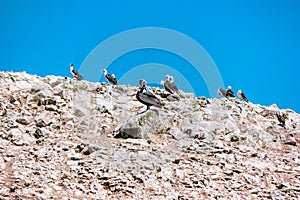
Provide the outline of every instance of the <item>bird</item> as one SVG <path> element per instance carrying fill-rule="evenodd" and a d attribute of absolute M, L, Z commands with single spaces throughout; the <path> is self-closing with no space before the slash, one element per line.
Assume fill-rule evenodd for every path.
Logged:
<path fill-rule="evenodd" d="M 163 107 L 162 106 L 161 100 L 159 99 L 147 88 L 146 84 L 147 84 L 145 80 L 141 79 L 139 82 L 141 86 L 136 95 L 137 100 L 143 104 L 147 106 L 147 108 L 145 112 L 150 109 L 150 106 L 155 106 L 159 108 Z"/>
<path fill-rule="evenodd" d="M 162 84 L 166 91 L 167 91 L 172 94 L 174 93 L 171 86 L 170 80 L 170 76 L 168 75 L 166 75 L 166 81 L 161 81 Z"/>
<path fill-rule="evenodd" d="M 220 95 L 224 97 L 228 97 L 227 96 L 226 94 L 227 94 L 225 90 L 221 88 L 219 88 L 218 91 L 218 95 Z"/>
<path fill-rule="evenodd" d="M 279 121 L 281 126 L 285 128 L 286 128 L 285 123 L 285 121 L 287 118 L 286 114 L 282 114 L 278 111 L 277 113 L 276 111 L 276 116 L 278 120 Z"/>
<path fill-rule="evenodd" d="M 235 97 L 234 93 L 231 88 L 231 86 L 228 86 L 226 90 L 226 97 Z"/>
<path fill-rule="evenodd" d="M 108 74 L 106 69 L 103 69 L 102 73 L 103 72 L 105 77 L 108 82 L 108 83 L 112 83 L 113 85 L 117 85 L 118 83 L 118 82 L 114 74 L 110 75 L 111 74 Z"/>
<path fill-rule="evenodd" d="M 83 80 L 83 77 L 78 73 L 80 72 L 76 71 L 73 67 L 75 65 L 71 63 L 70 66 L 70 73 L 73 77 L 74 78 L 75 78 L 80 81 L 81 80 Z"/>
<path fill-rule="evenodd" d="M 180 96 L 180 94 L 179 90 L 174 81 L 174 80 L 173 76 L 170 76 L 169 79 L 170 85 L 170 89 L 174 92 L 171 94 L 175 93 L 179 94 Z"/>
<path fill-rule="evenodd" d="M 240 90 L 238 90 L 237 95 L 238 97 L 246 102 L 249 102 L 245 94 Z"/>

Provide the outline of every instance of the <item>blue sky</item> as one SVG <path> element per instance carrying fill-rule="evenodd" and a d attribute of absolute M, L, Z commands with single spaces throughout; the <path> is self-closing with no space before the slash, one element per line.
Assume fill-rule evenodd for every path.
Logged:
<path fill-rule="evenodd" d="M 235 1 L 231 0 L 225 1 L 220 0 L 204 1 L 162 1 L 154 0 L 145 2 L 133 0 L 125 1 L 74 1 L 10 0 L 1 0 L 0 5 L 0 71 L 22 71 L 43 76 L 50 74 L 65 76 L 69 76 L 69 63 L 74 63 L 77 70 L 92 50 L 103 41 L 116 34 L 130 29 L 146 27 L 159 27 L 174 30 L 186 35 L 199 43 L 208 53 L 216 65 L 222 77 L 225 86 L 231 85 L 234 91 L 241 89 L 245 92 L 251 102 L 267 105 L 275 103 L 281 108 L 290 108 L 300 112 L 300 96 L 298 92 L 300 69 L 300 2 L 296 0 L 278 1 Z M 117 77 L 121 76 L 116 66 L 126 66 L 126 70 L 145 63 L 159 63 L 169 66 L 182 66 L 179 71 L 185 71 L 189 76 L 194 78 L 190 65 L 176 55 L 154 49 L 146 49 L 142 51 L 134 51 L 120 57 L 108 66 Z M 203 79 L 199 78 L 198 82 L 193 81 L 192 86 L 198 89 L 197 95 L 209 96 L 208 90 Z M 162 78 L 165 74 L 159 74 Z"/>

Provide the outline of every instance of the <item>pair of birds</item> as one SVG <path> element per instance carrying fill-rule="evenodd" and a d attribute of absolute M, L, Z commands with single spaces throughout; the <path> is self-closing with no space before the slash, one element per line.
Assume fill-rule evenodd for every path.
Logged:
<path fill-rule="evenodd" d="M 117 85 L 118 83 L 118 82 L 114 74 L 110 75 L 111 74 L 108 74 L 106 69 L 105 69 L 101 72 L 103 72 L 105 77 L 108 82 L 108 83 L 112 83 L 113 85 Z M 83 78 L 79 73 L 79 72 L 74 69 L 74 64 L 71 63 L 70 66 L 70 72 L 73 77 L 74 78 L 75 78 L 80 81 L 81 80 L 83 80 Z"/>
<path fill-rule="evenodd" d="M 179 89 L 178 88 L 174 81 L 174 80 L 173 76 L 167 75 L 166 74 L 166 79 L 165 81 L 161 81 L 161 85 L 163 86 L 165 90 L 169 92 L 171 94 L 176 94 L 180 95 Z"/>
<path fill-rule="evenodd" d="M 228 86 L 226 90 L 225 90 L 221 88 L 218 89 L 218 94 L 227 98 L 230 97 L 235 97 L 233 90 L 232 92 L 231 86 Z M 238 90 L 237 95 L 238 97 L 246 102 L 250 102 L 249 101 L 244 93 L 240 90 Z"/>
<path fill-rule="evenodd" d="M 147 106 L 147 107 L 146 111 L 150 109 L 150 106 L 154 106 L 160 108 L 164 105 L 163 104 L 160 99 L 151 92 L 147 86 L 147 82 L 143 79 L 142 78 L 139 82 L 140 86 L 141 86 L 136 95 L 137 100 L 143 104 Z M 176 94 L 180 95 L 179 89 L 178 88 L 174 82 L 174 80 L 173 76 L 167 75 L 166 74 L 166 79 L 165 81 L 161 81 L 161 84 L 165 89 L 167 91 L 172 95 Z"/>

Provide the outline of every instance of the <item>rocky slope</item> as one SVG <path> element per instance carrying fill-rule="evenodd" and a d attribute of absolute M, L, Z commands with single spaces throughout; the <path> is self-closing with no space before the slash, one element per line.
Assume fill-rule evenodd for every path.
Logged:
<path fill-rule="evenodd" d="M 0 72 L 0 79 L 0 199 L 299 199 L 300 193 L 300 115 L 291 110 L 279 110 L 276 105 L 267 107 L 256 104 L 242 102 L 235 98 L 210 99 L 203 97 L 196 98 L 191 94 L 184 93 L 180 101 L 168 101 L 164 90 L 155 89 L 156 94 L 162 98 L 166 105 L 163 109 L 154 108 L 144 114 L 145 107 L 137 101 L 135 96 L 138 86 L 112 86 L 104 84 L 79 81 L 64 77 L 48 76 L 44 78 L 24 73 Z M 287 115 L 286 129 L 280 125 L 275 115 L 277 111 Z"/>

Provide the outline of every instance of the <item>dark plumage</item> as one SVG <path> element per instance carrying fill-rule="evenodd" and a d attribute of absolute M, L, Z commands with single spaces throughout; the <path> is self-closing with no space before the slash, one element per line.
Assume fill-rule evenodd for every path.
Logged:
<path fill-rule="evenodd" d="M 226 97 L 235 97 L 234 93 L 231 89 L 231 86 L 228 86 L 226 90 Z"/>
<path fill-rule="evenodd" d="M 140 80 L 139 82 L 141 86 L 139 90 L 136 95 L 137 100 L 147 106 L 147 107 L 146 111 L 150 109 L 150 106 L 155 106 L 161 108 L 162 106 L 161 102 L 151 91 L 147 89 L 146 82 L 145 80 Z"/>
<path fill-rule="evenodd" d="M 104 74 L 105 77 L 108 82 L 114 84 L 112 85 L 117 85 L 118 83 L 117 79 L 116 79 L 114 74 L 110 75 L 111 74 L 108 74 L 106 69 L 103 70 Z"/>
<path fill-rule="evenodd" d="M 74 79 L 75 78 L 78 80 L 83 80 L 83 78 L 79 73 L 78 71 L 74 70 L 73 66 L 74 66 L 71 62 L 70 67 L 70 72 Z"/>
<path fill-rule="evenodd" d="M 237 96 L 241 99 L 245 101 L 245 102 L 249 102 L 245 94 L 240 90 L 238 90 Z"/>

